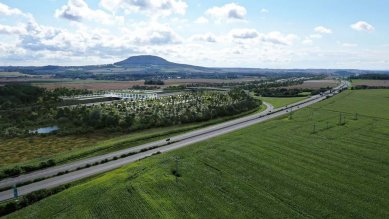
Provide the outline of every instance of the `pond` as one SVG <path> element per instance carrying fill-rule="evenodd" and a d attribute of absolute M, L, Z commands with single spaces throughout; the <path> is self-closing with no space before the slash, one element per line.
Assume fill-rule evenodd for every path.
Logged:
<path fill-rule="evenodd" d="M 51 133 L 60 129 L 59 128 L 58 126 L 53 126 L 51 127 L 47 127 L 39 128 L 35 130 L 30 131 L 30 133 L 45 134 Z"/>

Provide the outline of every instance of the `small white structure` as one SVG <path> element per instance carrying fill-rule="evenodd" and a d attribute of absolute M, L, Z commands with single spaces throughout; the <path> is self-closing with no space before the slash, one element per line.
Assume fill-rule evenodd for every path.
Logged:
<path fill-rule="evenodd" d="M 124 90 L 122 91 L 101 91 L 96 93 L 84 95 L 80 95 L 71 97 L 62 97 L 62 99 L 73 99 L 80 100 L 93 99 L 109 97 L 110 98 L 119 98 L 125 100 L 136 100 L 157 99 L 158 97 L 156 92 L 144 91 L 138 91 L 130 90 L 126 91 Z"/>
<path fill-rule="evenodd" d="M 107 97 L 108 97 L 124 99 L 133 99 L 131 100 L 140 99 L 157 99 L 157 94 L 155 93 L 134 93 L 132 92 L 128 93 L 116 92 L 113 92 L 102 95 L 102 96 Z"/>

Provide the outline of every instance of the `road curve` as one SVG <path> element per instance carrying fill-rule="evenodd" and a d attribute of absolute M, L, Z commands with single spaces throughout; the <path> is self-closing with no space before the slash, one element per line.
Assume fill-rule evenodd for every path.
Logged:
<path fill-rule="evenodd" d="M 20 177 L 10 178 L 0 181 L 0 188 L 9 187 L 16 183 L 21 183 L 44 177 L 52 177 L 44 180 L 19 187 L 18 192 L 19 195 L 24 195 L 34 191 L 56 187 L 62 185 L 81 179 L 112 170 L 122 166 L 153 155 L 155 153 L 160 152 L 162 153 L 184 147 L 188 145 L 202 141 L 234 131 L 290 113 L 291 111 L 295 111 L 323 100 L 337 92 L 327 92 L 322 95 L 317 95 L 289 106 L 274 110 L 272 106 L 266 103 L 268 108 L 263 112 L 237 119 L 184 134 L 171 138 L 171 144 L 166 144 L 165 140 L 158 141 L 99 156 L 78 161 L 71 163 L 42 170 L 19 176 Z M 160 147 L 116 160 L 79 170 L 75 170 L 79 167 L 83 167 L 88 164 L 92 164 L 105 159 L 111 159 L 130 152 L 136 152 L 146 148 L 154 147 L 155 145 Z M 0 201 L 7 200 L 13 198 L 13 189 L 0 192 Z M 343 82 L 334 90 L 338 90 L 347 87 L 347 83 Z M 74 171 L 57 177 L 56 173 L 67 171 Z"/>

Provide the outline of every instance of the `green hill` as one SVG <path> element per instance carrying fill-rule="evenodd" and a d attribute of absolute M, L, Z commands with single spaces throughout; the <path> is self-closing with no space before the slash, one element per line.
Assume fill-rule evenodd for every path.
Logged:
<path fill-rule="evenodd" d="M 157 155 L 95 178 L 39 202 L 9 216 L 9 218 L 186 218 L 312 218 L 389 218 L 389 109 L 389 90 L 364 90 L 362 91 L 347 91 L 337 96 L 295 113 L 291 116 L 286 116 L 166 154 Z M 181 176 L 177 180 L 172 173 L 175 168 L 175 157 L 179 157 L 178 171 Z"/>

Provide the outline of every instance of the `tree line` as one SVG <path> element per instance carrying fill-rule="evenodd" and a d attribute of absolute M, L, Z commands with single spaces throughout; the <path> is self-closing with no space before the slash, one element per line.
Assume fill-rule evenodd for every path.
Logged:
<path fill-rule="evenodd" d="M 91 91 L 79 89 L 57 88 L 51 91 L 44 88 L 39 87 L 26 84 L 8 84 L 10 85 L 0 86 L 0 110 L 13 109 L 16 107 L 23 107 L 35 105 L 40 104 L 55 104 L 61 101 L 60 97 L 65 96 L 70 96 L 90 94 Z"/>
<path fill-rule="evenodd" d="M 363 74 L 355 76 L 350 76 L 350 79 L 357 79 L 374 80 L 389 80 L 389 74 Z"/>

